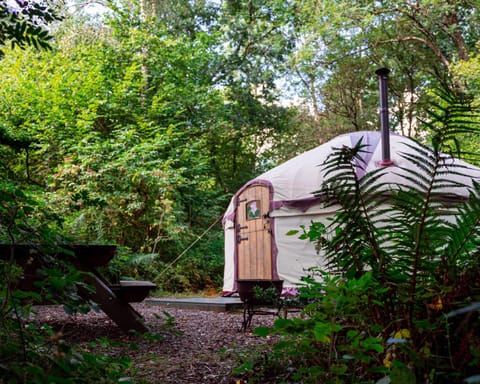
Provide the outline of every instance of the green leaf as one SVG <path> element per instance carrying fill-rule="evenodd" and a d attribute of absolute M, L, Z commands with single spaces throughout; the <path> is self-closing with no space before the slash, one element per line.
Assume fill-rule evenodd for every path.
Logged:
<path fill-rule="evenodd" d="M 258 336 L 265 337 L 271 334 L 272 331 L 271 328 L 265 327 L 258 327 L 253 330 L 253 333 Z"/>
<path fill-rule="evenodd" d="M 379 338 L 370 338 L 372 337 L 364 339 L 360 343 L 360 345 L 364 348 L 368 350 L 372 350 L 376 352 L 381 353 L 385 350 L 382 344 L 382 340 Z"/>
<path fill-rule="evenodd" d="M 40 294 L 38 292 L 28 291 L 24 291 L 16 290 L 13 292 L 13 296 L 16 298 L 21 299 L 32 299 L 37 302 L 40 302 L 42 298 Z"/>
<path fill-rule="evenodd" d="M 390 376 L 391 382 L 391 384 L 416 384 L 416 377 L 413 370 L 409 367 L 405 366 L 394 366 L 392 369 Z"/>

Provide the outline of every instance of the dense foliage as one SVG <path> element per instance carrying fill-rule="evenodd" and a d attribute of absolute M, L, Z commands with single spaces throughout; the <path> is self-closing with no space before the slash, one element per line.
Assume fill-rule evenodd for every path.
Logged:
<path fill-rule="evenodd" d="M 198 28 L 194 37 L 181 35 L 158 20 L 121 8 L 101 27 L 67 21 L 56 34 L 57 44 L 53 51 L 40 54 L 33 51 L 12 52 L 2 61 L 1 126 L 7 146 L 2 147 L 3 166 L 9 176 L 43 188 L 42 201 L 63 220 L 64 233 L 76 241 L 116 243 L 132 256 L 117 259 L 118 274 L 144 259 L 143 277 L 159 281 L 158 273 L 221 216 L 232 192 L 264 166 L 259 151 L 267 142 L 286 135 L 291 128 L 289 110 L 264 101 L 250 91 L 256 80 L 225 79 L 231 71 L 232 62 L 214 49 L 221 43 L 220 34 Z M 222 266 L 222 242 L 218 224 L 190 254 L 178 276 L 164 281 L 168 289 L 199 289 L 209 285 L 218 287 Z M 212 272 L 193 281 L 189 276 L 200 270 Z"/>
<path fill-rule="evenodd" d="M 425 0 L 415 2 L 407 1 L 389 1 L 375 2 L 361 1 L 308 1 L 298 4 L 298 36 L 300 43 L 295 55 L 290 62 L 291 66 L 315 113 L 325 126 L 333 129 L 360 130 L 371 127 L 377 104 L 372 76 L 372 67 L 386 67 L 392 69 L 391 98 L 395 106 L 392 116 L 397 131 L 409 136 L 419 135 L 417 119 L 425 116 L 432 98 L 427 89 L 441 89 L 479 98 L 473 87 L 475 80 L 464 76 L 465 65 L 475 60 L 478 50 L 479 31 L 478 26 L 478 3 L 474 1 L 447 1 Z M 452 69 L 458 64 L 461 70 L 456 72 Z"/>

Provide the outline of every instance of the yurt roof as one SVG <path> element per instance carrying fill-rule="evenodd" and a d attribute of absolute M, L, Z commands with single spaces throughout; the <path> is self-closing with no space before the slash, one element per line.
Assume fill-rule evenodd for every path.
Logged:
<path fill-rule="evenodd" d="M 250 185 L 255 184 L 271 184 L 273 191 L 272 199 L 274 207 L 279 207 L 283 205 L 295 206 L 295 204 L 301 205 L 301 201 L 309 201 L 314 197 L 313 192 L 319 190 L 325 177 L 322 165 L 335 148 L 340 148 L 344 146 L 353 147 L 362 138 L 362 143 L 366 145 L 363 157 L 364 164 L 357 166 L 357 173 L 360 177 L 366 172 L 382 167 L 381 133 L 377 131 L 362 131 L 340 135 L 317 147 L 299 155 L 260 175 L 247 183 L 238 191 L 236 195 Z M 401 176 L 403 167 L 409 167 L 413 165 L 401 156 L 402 153 L 412 152 L 411 146 L 421 146 L 417 142 L 407 137 L 391 133 L 390 138 L 390 152 L 393 165 L 389 166 L 381 181 L 394 185 L 404 180 Z M 452 173 L 451 178 L 468 187 L 472 185 L 472 179 L 480 180 L 480 169 L 461 160 L 453 158 L 448 160 L 453 164 L 469 167 L 470 177 L 462 177 Z M 464 197 L 468 196 L 468 188 L 455 188 L 455 191 L 444 191 L 448 194 L 453 194 Z M 233 207 L 231 203 L 226 216 L 233 214 Z"/>

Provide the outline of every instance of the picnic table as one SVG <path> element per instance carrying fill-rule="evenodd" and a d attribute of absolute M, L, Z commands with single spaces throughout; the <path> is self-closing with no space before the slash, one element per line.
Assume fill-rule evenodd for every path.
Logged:
<path fill-rule="evenodd" d="M 143 301 L 148 295 L 150 291 L 157 287 L 154 283 L 147 281 L 120 281 L 112 284 L 100 273 L 99 268 L 107 266 L 116 253 L 116 246 L 110 245 L 68 245 L 61 248 L 66 250 L 58 253 L 54 256 L 70 260 L 75 268 L 86 273 L 82 274 L 85 283 L 94 288 L 92 291 L 79 286 L 78 293 L 84 300 L 91 300 L 98 304 L 103 311 L 121 328 L 126 331 L 134 330 L 143 333 L 148 331 L 142 317 L 129 303 Z M 24 291 L 35 291 L 39 287 L 34 283 L 42 279 L 37 273 L 40 266 L 43 252 L 40 247 L 30 245 L 18 244 L 12 245 L 0 244 L 0 259 L 13 261 L 23 268 L 23 274 L 17 288 Z"/>

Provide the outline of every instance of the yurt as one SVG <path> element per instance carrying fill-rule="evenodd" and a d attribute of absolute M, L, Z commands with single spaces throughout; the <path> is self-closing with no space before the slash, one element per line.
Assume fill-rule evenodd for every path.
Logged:
<path fill-rule="evenodd" d="M 309 226 L 312 221 L 327 223 L 327 219 L 335 214 L 335 207 L 324 207 L 321 197 L 315 197 L 313 192 L 320 189 L 324 176 L 321 166 L 334 149 L 344 146 L 353 147 L 361 138 L 363 144 L 367 145 L 363 156 L 364 164 L 357 166 L 357 176 L 386 165 L 383 156 L 382 133 L 365 131 L 341 135 L 270 170 L 248 182 L 233 196 L 223 219 L 225 238 L 225 264 L 223 294 L 228 295 L 237 291 L 236 281 L 246 279 L 271 280 L 283 280 L 283 291 L 295 290 L 308 268 L 315 266 L 322 267 L 322 255 L 317 253 L 312 243 L 287 234 L 290 230 L 300 229 L 300 225 Z M 419 145 L 414 141 L 401 135 L 389 134 L 390 160 L 381 181 L 391 185 L 398 184 L 402 172 L 401 168 L 412 166 L 400 155 L 411 150 L 411 146 Z M 452 173 L 451 177 L 468 186 L 472 184 L 472 179 L 480 179 L 480 169 L 452 157 L 452 162 L 469 166 L 471 170 L 471 177 L 460 177 Z M 468 188 L 456 188 L 454 193 L 462 197 L 468 196 Z M 452 191 L 444 191 L 450 195 Z"/>

